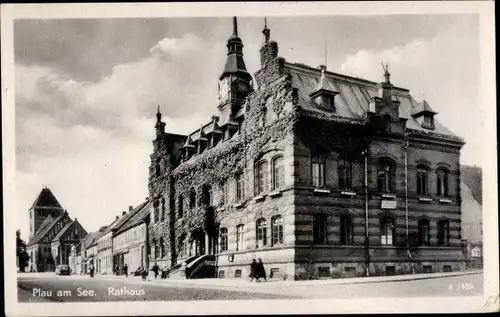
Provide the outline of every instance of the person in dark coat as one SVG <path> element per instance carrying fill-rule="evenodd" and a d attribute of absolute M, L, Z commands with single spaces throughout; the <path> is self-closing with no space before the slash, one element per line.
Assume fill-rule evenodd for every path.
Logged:
<path fill-rule="evenodd" d="M 123 268 L 123 272 L 126 277 L 128 277 L 128 265 L 126 264 L 124 264 Z"/>
<path fill-rule="evenodd" d="M 89 269 L 90 273 L 90 277 L 93 278 L 94 276 L 94 268 L 93 264 L 90 264 L 90 271 Z"/>
<path fill-rule="evenodd" d="M 156 261 L 152 268 L 152 272 L 153 271 L 155 275 L 155 278 L 156 280 L 159 272 L 159 267 L 157 263 Z"/>
<path fill-rule="evenodd" d="M 258 282 L 260 278 L 263 278 L 266 282 L 267 280 L 266 273 L 263 262 L 262 262 L 261 258 L 259 258 L 257 266 L 257 280 Z"/>
<path fill-rule="evenodd" d="M 250 271 L 250 280 L 252 283 L 255 278 L 258 282 L 258 265 L 255 259 L 253 259 L 251 264 Z"/>

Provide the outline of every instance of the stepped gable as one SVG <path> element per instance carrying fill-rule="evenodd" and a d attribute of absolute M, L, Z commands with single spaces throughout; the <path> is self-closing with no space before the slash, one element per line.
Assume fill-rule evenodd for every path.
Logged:
<path fill-rule="evenodd" d="M 378 96 L 378 90 L 377 83 L 372 81 L 340 74 L 328 71 L 324 72 L 324 78 L 321 82 L 321 70 L 304 64 L 284 62 L 284 72 L 290 74 L 292 82 L 292 87 L 298 88 L 298 100 L 300 107 L 308 112 L 341 121 L 356 123 L 362 123 L 366 120 L 371 98 Z M 425 133 L 430 133 L 422 127 L 412 115 L 422 107 L 426 107 L 432 111 L 427 103 L 418 103 L 410 94 L 408 89 L 392 86 L 392 100 L 399 103 L 399 117 L 408 119 L 407 124 L 407 128 Z M 339 92 L 335 99 L 335 111 L 334 113 L 318 108 L 310 96 L 310 95 L 319 85 L 324 89 Z M 441 135 L 455 139 L 462 140 L 459 137 L 436 120 L 434 121 L 435 128 L 431 133 Z"/>
<path fill-rule="evenodd" d="M 461 181 L 470 189 L 473 196 L 482 206 L 482 170 L 480 167 L 474 166 L 465 165 L 461 165 L 460 169 L 461 171 Z"/>
<path fill-rule="evenodd" d="M 58 208 L 63 209 L 62 207 L 53 194 L 49 188 L 46 187 L 42 189 L 42 190 L 38 196 L 35 200 L 30 209 L 37 207 L 45 207 Z"/>

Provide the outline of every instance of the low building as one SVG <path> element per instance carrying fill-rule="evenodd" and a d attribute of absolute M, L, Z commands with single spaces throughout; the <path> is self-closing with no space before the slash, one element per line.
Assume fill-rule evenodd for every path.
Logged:
<path fill-rule="evenodd" d="M 147 267 L 148 263 L 147 260 L 148 256 L 147 249 L 147 223 L 150 211 L 150 206 L 148 201 L 145 201 L 129 212 L 130 216 L 128 220 L 119 228 L 113 233 L 113 261 L 115 266 L 122 267 L 127 264 L 129 268 L 129 272 L 135 271 L 138 267 Z"/>
<path fill-rule="evenodd" d="M 461 166 L 461 193 L 462 199 L 461 203 L 462 213 L 462 237 L 464 244 L 467 267 L 471 267 L 478 268 L 483 266 L 483 252 L 482 210 L 482 171 L 480 167 L 474 166 L 466 166 Z"/>

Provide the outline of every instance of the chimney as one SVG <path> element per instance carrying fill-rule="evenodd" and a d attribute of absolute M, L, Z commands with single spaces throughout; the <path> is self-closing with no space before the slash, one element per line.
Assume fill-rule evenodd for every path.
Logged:
<path fill-rule="evenodd" d="M 126 215 L 126 211 L 122 211 L 122 216 Z"/>
<path fill-rule="evenodd" d="M 119 218 L 119 216 L 116 216 L 116 220 L 120 219 Z"/>
<path fill-rule="evenodd" d="M 149 197 L 147 197 L 146 196 L 145 201 L 149 201 Z"/>
<path fill-rule="evenodd" d="M 322 70 L 325 70 L 326 72 L 327 68 L 326 65 L 322 65 L 324 64 L 320 65 L 319 64 L 318 69 Z"/>
<path fill-rule="evenodd" d="M 133 206 L 129 206 L 129 211 L 132 211 L 133 210 Z"/>

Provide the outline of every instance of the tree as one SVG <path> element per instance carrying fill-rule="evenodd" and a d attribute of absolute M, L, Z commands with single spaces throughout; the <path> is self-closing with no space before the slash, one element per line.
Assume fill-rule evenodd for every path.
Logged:
<path fill-rule="evenodd" d="M 17 230 L 16 233 L 17 246 L 16 253 L 17 259 L 18 257 L 19 268 L 21 272 L 25 272 L 25 269 L 28 265 L 29 260 L 30 256 L 28 254 L 26 250 L 26 244 L 21 237 L 21 235 L 20 230 Z"/>

